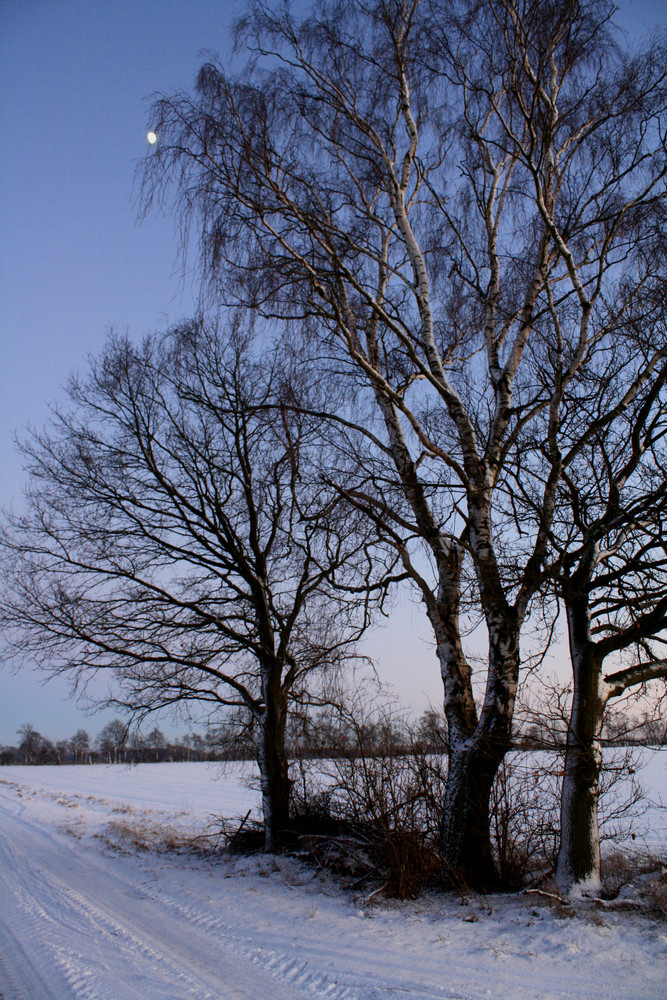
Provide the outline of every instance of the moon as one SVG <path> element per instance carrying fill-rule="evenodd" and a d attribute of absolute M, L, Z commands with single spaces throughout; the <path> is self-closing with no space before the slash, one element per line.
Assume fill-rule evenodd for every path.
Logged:
<path fill-rule="evenodd" d="M 147 140 L 150 145 L 154 145 L 157 141 L 157 136 L 155 132 L 151 131 L 150 130 L 147 134 Z"/>

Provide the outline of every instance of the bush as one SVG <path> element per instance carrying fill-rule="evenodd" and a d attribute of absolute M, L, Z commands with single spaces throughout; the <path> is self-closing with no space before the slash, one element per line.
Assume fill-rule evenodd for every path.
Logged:
<path fill-rule="evenodd" d="M 386 706 L 356 717 L 346 710 L 344 724 L 328 729 L 345 733 L 345 745 L 334 747 L 330 757 L 293 764 L 293 822 L 296 840 L 317 863 L 346 876 L 355 886 L 374 879 L 389 896 L 414 899 L 425 886 L 434 884 L 440 868 L 439 850 L 447 765 L 446 753 L 434 753 L 418 727 L 411 727 Z M 546 751 L 514 751 L 506 757 L 499 770 L 491 795 L 491 839 L 501 887 L 513 891 L 539 882 L 553 873 L 559 844 L 559 795 L 563 764 L 562 747 Z M 631 837 L 641 807 L 642 791 L 636 777 L 639 761 L 636 751 L 620 748 L 607 756 L 600 787 L 600 826 L 602 840 L 617 846 Z"/>
<path fill-rule="evenodd" d="M 314 761 L 301 761 L 294 767 L 293 802 L 294 826 L 299 830 L 301 841 L 318 862 L 350 876 L 354 885 L 371 878 L 382 881 L 382 888 L 388 895 L 398 898 L 415 898 L 424 886 L 434 878 L 440 866 L 438 851 L 446 763 L 443 755 L 429 753 L 419 729 L 410 727 L 388 707 L 380 707 L 365 716 L 361 722 L 339 707 L 337 711 L 345 716 L 343 723 L 328 730 L 346 733 L 344 745 L 332 747 L 331 757 Z"/>
<path fill-rule="evenodd" d="M 559 836 L 559 791 L 560 777 L 559 760 L 553 753 L 516 751 L 506 756 L 498 771 L 491 795 L 491 839 L 501 887 L 510 890 L 522 888 L 530 881 L 551 873 L 555 867 Z"/>
<path fill-rule="evenodd" d="M 563 748 L 555 748 L 550 751 L 515 751 L 506 756 L 498 772 L 491 798 L 491 826 L 492 844 L 502 887 L 509 889 L 518 889 L 553 872 L 559 847 L 560 825 L 560 787 L 563 770 Z M 599 820 L 601 843 L 617 847 L 633 838 L 645 796 L 637 776 L 641 763 L 641 755 L 637 748 L 625 747 L 606 752 L 600 779 Z"/>

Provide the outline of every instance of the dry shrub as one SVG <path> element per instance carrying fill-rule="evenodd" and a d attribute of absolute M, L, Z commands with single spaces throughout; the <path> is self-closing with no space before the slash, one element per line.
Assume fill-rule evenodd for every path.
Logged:
<path fill-rule="evenodd" d="M 607 910 L 640 910 L 662 918 L 667 917 L 667 855 L 645 850 L 641 851 L 616 848 L 603 854 L 602 861 L 602 878 L 604 886 L 603 898 L 597 901 Z"/>
<path fill-rule="evenodd" d="M 261 822 L 251 819 L 251 809 L 241 820 L 235 819 L 228 819 L 223 816 L 213 817 L 208 830 L 201 838 L 207 838 L 213 849 L 217 851 L 222 843 L 229 853 L 246 855 L 264 852 L 265 838 L 264 827 Z"/>
<path fill-rule="evenodd" d="M 438 850 L 445 764 L 443 755 L 429 753 L 414 731 L 388 707 L 382 706 L 364 714 L 363 721 L 339 706 L 337 710 L 344 723 L 331 729 L 345 734 L 345 739 L 332 749 L 332 757 L 315 761 L 300 761 L 295 767 L 293 790 L 293 821 L 301 844 L 319 864 L 346 875 L 355 886 L 371 880 L 380 882 L 383 891 L 396 898 L 416 898 L 422 888 L 434 878 L 440 867 Z"/>
<path fill-rule="evenodd" d="M 562 746 L 550 750 L 514 751 L 507 755 L 499 769 L 491 796 L 491 838 L 501 885 L 508 889 L 517 889 L 546 877 L 554 871 L 559 846 L 560 824 L 560 806 L 559 799 L 564 763 Z M 637 824 L 646 806 L 646 797 L 638 778 L 641 755 L 637 748 L 623 747 L 606 753 L 600 779 L 599 818 L 601 843 L 617 848 L 635 838 Z"/>
<path fill-rule="evenodd" d="M 643 765 L 641 748 L 634 746 L 622 746 L 608 749 L 604 752 L 600 782 L 599 811 L 600 838 L 602 843 L 618 847 L 623 844 L 635 839 L 640 831 L 637 826 L 648 806 L 648 798 L 639 776 Z"/>
<path fill-rule="evenodd" d="M 379 882 L 387 894 L 400 898 L 414 898 L 428 883 L 434 883 L 442 865 L 439 854 L 447 765 L 444 726 L 438 747 L 385 703 L 367 706 L 339 700 L 322 726 L 328 737 L 328 756 L 315 760 L 301 760 L 293 766 L 293 826 L 295 841 L 315 862 L 344 875 L 353 886 L 372 881 Z M 554 872 L 559 842 L 559 797 L 563 768 L 563 746 L 552 744 L 551 750 L 516 750 L 507 755 L 500 767 L 492 791 L 490 805 L 491 839 L 501 887 L 510 891 L 540 883 Z M 620 748 L 606 755 L 600 786 L 600 839 L 618 845 L 630 838 L 642 808 L 642 789 L 638 782 L 639 754 L 631 748 Z"/>
<path fill-rule="evenodd" d="M 516 751 L 506 756 L 499 769 L 492 790 L 490 803 L 491 839 L 501 887 L 509 890 L 518 889 L 549 874 L 555 867 L 559 834 L 559 810 L 558 795 L 560 779 L 559 769 L 551 754 Z"/>

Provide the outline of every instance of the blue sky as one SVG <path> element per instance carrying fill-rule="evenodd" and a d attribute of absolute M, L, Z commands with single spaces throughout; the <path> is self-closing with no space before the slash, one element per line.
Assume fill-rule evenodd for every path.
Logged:
<path fill-rule="evenodd" d="M 48 416 L 47 403 L 58 399 L 68 373 L 101 347 L 109 328 L 128 329 L 137 339 L 150 330 L 165 327 L 192 311 L 193 283 L 180 274 L 172 221 L 155 215 L 138 225 L 133 177 L 136 163 L 145 151 L 149 96 L 155 92 L 193 84 L 203 48 L 225 54 L 232 20 L 242 9 L 237 2 L 118 1 L 6 0 L 0 6 L 0 87 L 1 193 L 0 342 L 3 356 L 0 368 L 0 504 L 19 503 L 24 474 L 14 446 L 14 432 L 30 423 L 40 426 Z M 107 717 L 83 720 L 61 681 L 42 687 L 31 669 L 16 673 L 0 670 L 0 743 L 13 742 L 17 726 L 28 720 L 53 738 L 69 735 L 82 722 L 96 732 Z"/>
<path fill-rule="evenodd" d="M 58 399 L 69 372 L 85 364 L 86 356 L 99 350 L 110 327 L 126 330 L 137 339 L 150 330 L 164 328 L 191 312 L 196 289 L 193 277 L 181 275 L 172 220 L 154 214 L 138 225 L 133 177 L 136 163 L 145 152 L 149 95 L 192 85 L 205 49 L 227 58 L 231 24 L 244 5 L 237 0 L 0 0 L 0 199 L 0 469 L 0 505 L 19 503 L 24 474 L 14 446 L 14 433 L 29 424 L 40 426 L 48 418 L 48 403 Z M 52 739 L 67 736 L 82 723 L 96 733 L 109 715 L 86 719 L 69 698 L 65 683 L 57 680 L 43 687 L 34 671 L 26 668 L 17 673 L 0 669 L 0 744 L 14 742 L 17 727 L 28 720 Z M 387 667 L 401 698 L 421 707 L 440 700 L 440 682 L 420 610 L 405 600 L 389 642 L 372 644 L 380 656 L 392 645 Z M 620 21 L 633 35 L 667 21 L 665 0 L 624 0 Z"/>

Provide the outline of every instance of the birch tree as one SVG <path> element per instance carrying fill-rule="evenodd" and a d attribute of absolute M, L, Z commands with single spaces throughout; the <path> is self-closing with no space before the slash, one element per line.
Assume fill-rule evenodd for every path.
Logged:
<path fill-rule="evenodd" d="M 667 677 L 667 388 L 667 336 L 664 326 L 664 290 L 660 297 L 662 317 L 647 309 L 640 348 L 653 362 L 653 375 L 628 409 L 621 406 L 629 380 L 624 372 L 622 344 L 617 346 L 615 359 L 578 401 L 590 413 L 585 444 L 567 464 L 562 486 L 566 497 L 556 545 L 560 549 L 558 586 L 567 622 L 573 681 L 573 698 L 568 728 L 561 802 L 561 841 L 557 867 L 558 882 L 565 891 L 598 891 L 600 884 L 600 852 L 597 811 L 601 765 L 601 736 L 604 712 L 612 701 L 634 687 L 645 687 L 649 681 Z"/>
<path fill-rule="evenodd" d="M 164 97 L 152 108 L 151 124 L 159 139 L 144 167 L 144 204 L 173 197 L 180 225 L 199 241 L 203 269 L 213 296 L 229 298 L 302 332 L 321 347 L 322 370 L 345 371 L 373 411 L 386 480 L 398 486 L 420 549 L 430 560 L 430 578 L 400 534 L 401 519 L 374 495 L 366 506 L 397 535 L 397 549 L 419 589 L 435 637 L 451 745 L 442 843 L 445 871 L 457 880 L 488 887 L 495 878 L 489 835 L 489 793 L 499 764 L 510 745 L 523 624 L 541 587 L 560 476 L 559 428 L 568 388 L 589 352 L 605 349 L 617 328 L 611 303 L 622 281 L 640 283 L 636 261 L 652 252 L 665 197 L 665 51 L 659 45 L 631 59 L 614 42 L 609 21 L 614 8 L 601 0 L 549 4 L 496 0 L 444 3 L 426 0 L 320 3 L 305 17 L 258 2 L 239 26 L 239 43 L 249 55 L 245 69 L 235 77 L 213 62 L 202 67 L 195 92 Z M 539 514 L 529 532 L 513 533 L 496 496 L 527 441 L 542 438 L 549 471 L 539 484 Z M 488 633 L 488 661 L 478 705 L 460 627 L 462 570 L 474 575 L 477 603 Z M 534 360 L 557 353 L 557 381 L 541 381 Z"/>
<path fill-rule="evenodd" d="M 112 693 L 101 701 L 123 707 L 139 719 L 156 710 L 193 706 L 198 711 L 241 707 L 255 719 L 267 850 L 278 846 L 289 817 L 289 784 L 284 732 L 290 699 L 303 697 L 311 674 L 342 662 L 368 623 L 373 591 L 370 580 L 372 539 L 358 534 L 349 512 L 339 516 L 340 501 L 315 477 L 321 458 L 317 426 L 285 405 L 295 391 L 276 359 L 239 335 L 225 339 L 195 322 L 165 336 L 149 338 L 140 349 L 114 338 L 84 376 L 71 379 L 67 402 L 55 411 L 51 426 L 22 445 L 29 475 L 25 512 L 8 518 L 4 540 L 2 611 L 7 636 L 23 657 L 31 653 L 45 669 L 72 677 L 75 690 L 84 692 L 91 678 L 108 673 Z"/>

